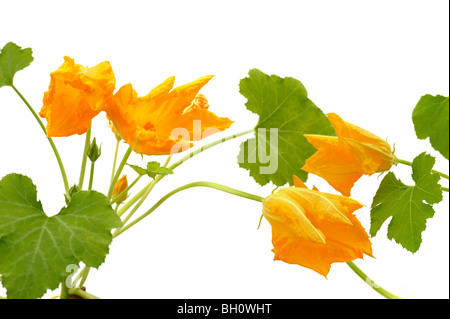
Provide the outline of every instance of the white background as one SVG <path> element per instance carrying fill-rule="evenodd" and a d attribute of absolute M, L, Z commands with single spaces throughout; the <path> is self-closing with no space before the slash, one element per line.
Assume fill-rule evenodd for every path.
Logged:
<path fill-rule="evenodd" d="M 448 172 L 448 162 L 430 148 L 427 141 L 416 140 L 410 113 L 423 94 L 440 94 L 448 96 L 449 1 L 194 1 L 1 1 L 0 46 L 12 41 L 23 47 L 33 47 L 34 61 L 29 68 L 16 74 L 15 84 L 38 112 L 42 106 L 43 92 L 48 89 L 50 72 L 59 68 L 66 54 L 82 65 L 91 66 L 106 60 L 111 62 L 119 86 L 131 82 L 141 97 L 170 75 L 176 75 L 176 85 L 181 85 L 207 74 L 217 75 L 200 91 L 208 97 L 212 112 L 236 121 L 228 131 L 207 138 L 198 145 L 253 127 L 258 118 L 245 109 L 245 99 L 239 94 L 238 83 L 252 67 L 267 73 L 295 77 L 304 83 L 312 100 L 326 113 L 333 112 L 395 144 L 396 156 L 409 161 L 424 150 L 437 157 L 436 169 Z M 86 284 L 88 291 L 103 298 L 381 298 L 378 294 L 357 277 L 346 264 L 334 264 L 327 279 L 308 269 L 273 260 L 270 225 L 265 220 L 257 231 L 262 206 L 258 203 L 209 189 L 196 188 L 177 194 L 161 206 L 153 215 L 114 240 L 105 264 L 91 273 Z M 366 257 L 355 262 L 380 285 L 394 293 L 407 298 L 449 298 L 449 243 L 448 192 L 443 202 L 435 206 L 436 216 L 428 221 L 421 248 L 416 254 L 411 254 L 394 242 L 386 239 L 387 223 L 372 240 L 375 258 Z M 48 215 L 56 214 L 64 204 L 62 179 L 53 154 L 39 127 L 25 106 L 9 87 L 0 88 L 0 177 L 14 171 L 31 177 L 38 189 L 38 195 Z M 143 207 L 143 212 L 170 190 L 189 182 L 205 180 L 220 183 L 262 196 L 269 195 L 275 186 L 259 187 L 236 162 L 240 143 L 248 137 L 241 137 L 203 153 L 179 167 L 173 175 L 162 180 Z M 93 134 L 102 144 L 102 155 L 96 167 L 95 189 L 105 192 L 109 183 L 115 140 L 102 113 L 94 120 Z M 55 139 L 72 185 L 78 180 L 84 135 Z M 366 205 L 356 213 L 366 229 L 370 227 L 369 215 L 371 202 L 381 179 L 375 176 L 362 178 L 353 189 L 351 196 Z M 410 169 L 405 166 L 392 169 L 403 182 L 411 184 Z M 311 176 L 308 186 L 317 185 L 321 190 L 336 193 L 327 184 Z M 138 165 L 151 159 L 133 155 L 129 162 Z M 127 169 L 130 180 L 136 176 Z"/>

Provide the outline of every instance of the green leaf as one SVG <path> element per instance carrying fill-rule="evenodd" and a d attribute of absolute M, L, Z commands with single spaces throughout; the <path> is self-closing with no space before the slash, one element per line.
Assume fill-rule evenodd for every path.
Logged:
<path fill-rule="evenodd" d="M 148 175 L 153 178 L 155 178 L 157 174 L 162 175 L 166 175 L 173 174 L 173 171 L 170 169 L 165 167 L 161 167 L 160 163 L 156 162 L 157 161 L 152 161 L 147 164 L 147 175 Z"/>
<path fill-rule="evenodd" d="M 422 240 L 421 234 L 426 229 L 426 220 L 434 216 L 434 210 L 431 205 L 442 201 L 442 190 L 439 184 L 440 176 L 431 172 L 433 166 L 435 162 L 435 158 L 429 155 L 422 153 L 414 159 L 412 166 L 413 172 L 412 177 L 415 183 L 415 186 L 407 186 L 397 179 L 394 173 L 390 172 L 384 177 L 374 198 L 371 208 L 371 225 L 370 232 L 371 236 L 375 236 L 378 231 L 388 218 L 392 217 L 388 227 L 388 238 L 395 241 L 411 252 L 416 252 L 420 247 Z"/>
<path fill-rule="evenodd" d="M 37 194 L 36 187 L 28 177 L 17 174 L 9 174 L 0 181 L 0 272 L 3 276 L 2 284 L 7 290 L 8 298 L 39 298 L 49 289 L 54 290 L 71 273 L 66 271 L 68 266 L 77 265 L 81 261 L 90 267 L 98 268 L 104 261 L 109 250 L 109 246 L 112 240 L 111 229 L 121 226 L 121 221 L 104 195 L 94 191 L 81 191 L 75 194 L 69 204 L 60 211 L 57 215 L 50 217 L 44 213 L 41 202 L 37 200 Z"/>
<path fill-rule="evenodd" d="M 317 150 L 305 139 L 304 134 L 318 134 L 335 136 L 334 129 L 324 113 L 307 97 L 307 91 L 301 82 L 291 77 L 282 78 L 275 75 L 270 76 L 256 69 L 251 69 L 248 77 L 240 80 L 240 93 L 247 98 L 246 106 L 248 110 L 259 115 L 259 120 L 255 128 L 256 137 L 248 140 L 242 144 L 238 160 L 240 167 L 247 169 L 256 182 L 262 185 L 272 182 L 277 186 L 281 186 L 287 183 L 293 185 L 293 175 L 296 175 L 304 181 L 307 179 L 307 173 L 301 169 L 305 162 Z"/>
<path fill-rule="evenodd" d="M 420 139 L 430 138 L 430 142 L 433 148 L 438 151 L 447 159 L 449 159 L 449 98 L 439 95 L 435 96 L 429 95 L 425 95 L 421 97 L 412 114 L 412 118 L 417 137 Z"/>
<path fill-rule="evenodd" d="M 139 176 L 147 175 L 152 178 L 155 178 L 157 174 L 162 175 L 166 175 L 173 174 L 173 171 L 170 169 L 165 167 L 161 167 L 160 163 L 156 162 L 157 161 L 152 161 L 147 164 L 147 168 L 145 169 L 135 165 L 127 164 L 129 166 L 137 173 L 139 174 Z"/>
<path fill-rule="evenodd" d="M 140 167 L 136 165 L 126 164 L 129 166 L 140 176 L 146 175 L 147 173 L 146 169 Z"/>
<path fill-rule="evenodd" d="M 29 65 L 33 60 L 32 53 L 32 49 L 30 48 L 23 49 L 15 44 L 11 42 L 9 42 L 1 49 L 0 54 L 0 88 L 3 86 L 12 86 L 15 73 L 23 69 Z"/>

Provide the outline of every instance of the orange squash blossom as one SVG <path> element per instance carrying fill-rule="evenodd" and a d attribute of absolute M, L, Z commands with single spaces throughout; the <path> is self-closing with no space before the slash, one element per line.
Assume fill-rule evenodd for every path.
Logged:
<path fill-rule="evenodd" d="M 124 85 L 114 95 L 108 104 L 107 113 L 117 131 L 136 153 L 150 155 L 162 155 L 180 152 L 193 146 L 192 141 L 199 140 L 213 133 L 227 129 L 233 123 L 230 119 L 217 116 L 208 109 L 209 105 L 206 96 L 197 93 L 213 76 L 205 76 L 187 84 L 173 88 L 175 77 L 170 77 L 153 89 L 146 96 L 138 97 L 131 84 Z"/>
<path fill-rule="evenodd" d="M 349 196 L 354 183 L 363 175 L 371 175 L 377 172 L 383 172 L 389 170 L 396 160 L 390 146 L 386 141 L 371 133 L 357 126 L 342 120 L 337 114 L 331 113 L 327 115 L 336 132 L 337 136 L 305 135 L 306 138 L 317 150 L 306 162 L 302 169 L 307 172 L 317 175 L 323 178 L 334 188 L 340 192 L 345 196 Z"/>
<path fill-rule="evenodd" d="M 109 62 L 103 62 L 95 66 L 90 68 L 74 63 L 74 60 L 68 57 L 64 57 L 65 62 L 55 71 L 51 73 L 51 80 L 48 91 L 44 93 L 43 106 L 39 114 L 42 118 L 46 118 L 47 122 L 46 132 L 49 137 L 55 137 L 68 136 L 85 133 L 90 127 L 91 120 L 102 111 L 105 110 L 107 100 L 113 95 L 115 87 L 115 77 L 113 71 Z"/>
<path fill-rule="evenodd" d="M 300 265 L 309 268 L 326 277 L 333 262 L 346 262 L 358 258 L 362 258 L 364 254 L 372 256 L 371 243 L 367 233 L 353 213 L 356 210 L 364 206 L 355 200 L 344 196 L 330 194 L 308 189 L 299 179 L 296 179 L 298 187 L 289 187 L 283 188 L 268 196 L 263 203 L 263 214 L 272 226 L 272 237 L 274 260 L 281 260 L 287 263 Z"/>

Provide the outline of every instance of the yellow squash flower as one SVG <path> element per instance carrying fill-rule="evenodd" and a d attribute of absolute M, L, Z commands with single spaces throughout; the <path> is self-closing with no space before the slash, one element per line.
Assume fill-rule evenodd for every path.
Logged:
<path fill-rule="evenodd" d="M 127 176 L 125 175 L 123 175 L 116 183 L 113 189 L 113 193 L 112 194 L 113 198 L 115 198 L 119 195 L 128 187 L 128 183 Z M 120 197 L 116 202 L 118 204 L 123 203 L 121 202 L 125 201 L 128 196 L 128 194 L 126 193 Z"/>
<path fill-rule="evenodd" d="M 363 175 L 371 175 L 377 172 L 383 172 L 389 170 L 395 161 L 395 157 L 390 146 L 386 141 L 371 133 L 361 128 L 343 120 L 337 114 L 331 113 L 327 115 L 336 132 L 337 137 L 317 135 L 305 135 L 306 139 L 317 149 L 316 153 L 308 159 L 302 169 L 307 172 L 317 175 L 323 178 L 334 188 L 346 196 L 350 196 L 350 192 L 355 182 Z"/>
<path fill-rule="evenodd" d="M 272 237 L 274 260 L 281 260 L 287 263 L 300 265 L 309 268 L 326 277 L 333 262 L 346 262 L 358 258 L 362 258 L 364 254 L 372 256 L 371 243 L 367 233 L 352 212 L 364 206 L 353 199 L 339 195 L 330 194 L 308 189 L 300 180 L 296 178 L 296 187 L 287 187 L 279 190 L 265 199 L 263 203 L 263 215 L 270 223 L 272 227 Z"/>
<path fill-rule="evenodd" d="M 176 153 L 192 147 L 191 141 L 199 140 L 213 133 L 227 129 L 233 123 L 230 119 L 217 116 L 208 110 L 209 105 L 207 99 L 201 94 L 197 93 L 213 76 L 204 76 L 190 83 L 172 89 L 176 78 L 170 77 L 152 90 L 149 94 L 143 97 L 138 97 L 131 84 L 125 85 L 118 90 L 108 104 L 107 113 L 121 137 L 126 141 L 135 152 L 148 155 L 160 155 Z"/>
<path fill-rule="evenodd" d="M 74 63 L 74 60 L 68 57 L 64 57 L 65 61 L 57 70 L 51 73 L 51 80 L 48 91 L 44 93 L 43 106 L 39 114 L 42 117 L 47 119 L 47 133 L 48 137 L 67 136 L 85 133 L 90 127 L 91 119 L 104 110 L 108 99 L 113 95 L 115 87 L 115 77 L 109 62 L 103 62 L 93 67 L 89 68 Z"/>

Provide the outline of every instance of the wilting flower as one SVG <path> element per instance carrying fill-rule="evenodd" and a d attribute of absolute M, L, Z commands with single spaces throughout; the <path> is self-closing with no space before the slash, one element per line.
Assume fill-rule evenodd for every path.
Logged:
<path fill-rule="evenodd" d="M 170 77 L 152 90 L 148 95 L 139 98 L 130 83 L 120 88 L 110 101 L 107 110 L 108 117 L 112 120 L 114 126 L 122 137 L 136 153 L 150 155 L 159 155 L 176 153 L 192 147 L 191 141 L 199 140 L 213 133 L 227 129 L 233 122 L 227 118 L 217 116 L 208 110 L 209 104 L 205 97 L 198 92 L 213 76 L 204 76 L 190 83 L 172 89 L 176 78 Z"/>
<path fill-rule="evenodd" d="M 74 60 L 68 57 L 64 57 L 65 61 L 57 70 L 51 73 L 51 80 L 48 91 L 44 93 L 43 106 L 39 114 L 42 117 L 47 119 L 47 135 L 52 137 L 61 136 L 68 136 L 76 134 L 84 134 L 90 127 L 91 119 L 105 109 L 107 100 L 113 95 L 115 87 L 115 77 L 109 62 L 103 62 L 95 66 L 90 68 L 74 63 Z"/>
<path fill-rule="evenodd" d="M 112 194 L 113 198 L 115 198 L 121 194 L 128 186 L 128 181 L 126 175 L 123 175 L 116 183 L 113 189 L 113 193 Z M 115 202 L 118 204 L 119 204 L 126 200 L 129 194 L 125 193 Z"/>
<path fill-rule="evenodd" d="M 346 196 L 350 196 L 351 189 L 356 181 L 363 175 L 371 175 L 377 172 L 383 172 L 389 170 L 394 163 L 395 158 L 390 146 L 386 141 L 367 131 L 343 120 L 337 114 L 331 113 L 327 115 L 336 132 L 338 137 L 317 135 L 305 135 L 308 141 L 317 149 L 316 153 L 308 159 L 302 169 L 308 172 L 319 176 L 323 178 L 334 188 Z"/>
<path fill-rule="evenodd" d="M 328 275 L 332 262 L 346 262 L 358 258 L 362 258 L 364 254 L 372 256 L 371 242 L 366 232 L 358 220 L 352 213 L 363 206 L 360 203 L 348 197 L 330 194 L 308 189 L 298 178 L 297 187 L 287 187 L 279 190 L 265 199 L 263 203 L 263 215 L 270 223 L 272 227 L 272 237 L 274 260 L 281 260 L 290 264 L 297 264 L 311 269 L 324 276 Z"/>

